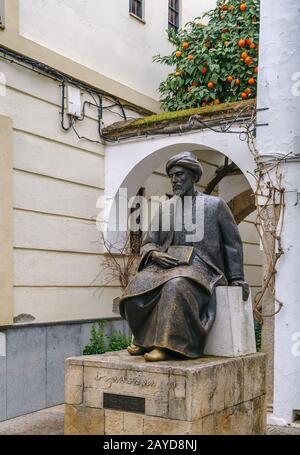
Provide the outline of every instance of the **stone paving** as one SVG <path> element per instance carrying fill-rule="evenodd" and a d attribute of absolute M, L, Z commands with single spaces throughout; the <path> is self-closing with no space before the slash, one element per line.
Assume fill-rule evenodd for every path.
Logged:
<path fill-rule="evenodd" d="M 64 405 L 61 405 L 39 411 L 13 419 L 2 422 L 0 422 L 0 435 L 64 435 Z M 268 426 L 267 435 L 300 435 L 300 426 L 294 427 L 290 427 Z"/>
<path fill-rule="evenodd" d="M 267 434 L 270 435 L 300 435 L 300 426 L 289 426 L 285 427 L 269 425 L 267 430 Z"/>
<path fill-rule="evenodd" d="M 64 435 L 64 405 L 61 405 L 49 408 L 19 417 L 9 420 L 0 423 L 0 435 Z"/>

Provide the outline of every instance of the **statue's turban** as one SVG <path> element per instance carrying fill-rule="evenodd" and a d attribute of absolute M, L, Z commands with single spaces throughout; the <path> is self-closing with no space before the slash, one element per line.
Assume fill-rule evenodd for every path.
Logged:
<path fill-rule="evenodd" d="M 199 181 L 202 175 L 203 171 L 202 167 L 195 155 L 190 152 L 183 152 L 174 156 L 170 159 L 169 160 L 166 165 L 166 171 L 168 175 L 170 171 L 173 167 L 178 166 L 191 170 L 197 177 L 197 181 Z"/>

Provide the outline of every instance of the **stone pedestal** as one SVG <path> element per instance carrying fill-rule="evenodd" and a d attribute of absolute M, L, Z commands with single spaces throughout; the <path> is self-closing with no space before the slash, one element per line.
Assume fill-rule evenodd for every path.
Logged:
<path fill-rule="evenodd" d="M 145 362 L 142 356 L 132 357 L 125 350 L 96 356 L 86 356 L 66 359 L 65 376 L 65 399 L 66 403 L 65 424 L 65 434 L 124 435 L 183 435 L 264 434 L 266 417 L 265 404 L 265 367 L 266 359 L 264 354 L 255 354 L 233 358 L 207 357 L 194 360 L 171 361 L 152 363 Z"/>
<path fill-rule="evenodd" d="M 212 328 L 207 338 L 204 353 L 207 355 L 229 357 L 233 357 L 256 353 L 256 344 L 255 337 L 251 292 L 247 301 L 243 301 L 241 288 L 232 286 L 231 287 L 221 286 L 216 289 L 217 304 L 216 311 L 216 318 Z"/>

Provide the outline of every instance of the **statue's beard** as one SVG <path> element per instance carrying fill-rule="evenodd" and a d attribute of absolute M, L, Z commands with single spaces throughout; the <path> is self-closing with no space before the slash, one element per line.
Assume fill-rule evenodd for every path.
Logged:
<path fill-rule="evenodd" d="M 181 187 L 181 189 L 174 189 L 173 194 L 176 196 L 180 196 L 184 195 L 184 191 Z"/>
<path fill-rule="evenodd" d="M 187 188 L 186 188 L 180 187 L 182 188 L 177 188 L 173 189 L 173 195 L 176 196 L 182 197 L 186 195 L 188 191 Z"/>
<path fill-rule="evenodd" d="M 174 184 L 173 190 L 173 194 L 177 196 L 183 196 L 186 192 L 186 188 L 184 186 L 178 185 L 179 186 L 175 185 Z"/>

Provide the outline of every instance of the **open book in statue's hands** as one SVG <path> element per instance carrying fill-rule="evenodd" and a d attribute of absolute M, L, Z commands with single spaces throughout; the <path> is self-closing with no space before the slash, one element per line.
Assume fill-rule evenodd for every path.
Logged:
<path fill-rule="evenodd" d="M 167 253 L 168 255 L 173 257 L 177 259 L 178 261 L 178 265 L 190 265 L 192 262 L 194 255 L 194 247 L 192 246 L 178 245 L 173 245 L 168 248 Z"/>

